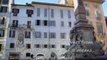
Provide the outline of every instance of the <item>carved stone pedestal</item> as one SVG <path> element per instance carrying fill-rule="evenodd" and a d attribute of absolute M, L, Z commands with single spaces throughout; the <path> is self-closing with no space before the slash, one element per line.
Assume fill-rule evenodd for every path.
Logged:
<path fill-rule="evenodd" d="M 96 39 L 94 35 L 94 29 L 92 25 L 88 24 L 88 20 L 86 18 L 86 11 L 84 7 L 84 5 L 82 1 L 83 0 L 78 0 L 78 4 L 79 4 L 75 12 L 76 22 L 74 27 L 71 31 L 70 35 L 71 43 L 70 41 L 70 46 L 67 53 L 66 52 L 67 56 L 66 57 L 68 58 L 73 57 L 74 59 L 79 58 L 90 58 L 98 56 L 103 55 L 103 49 L 102 51 L 103 44 L 100 42 L 96 41 Z"/>

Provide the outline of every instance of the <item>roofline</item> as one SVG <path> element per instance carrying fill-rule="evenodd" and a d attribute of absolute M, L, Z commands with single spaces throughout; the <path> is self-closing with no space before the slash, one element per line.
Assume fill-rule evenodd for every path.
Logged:
<path fill-rule="evenodd" d="M 69 6 L 61 4 L 50 3 L 42 2 L 35 2 L 33 0 L 31 4 L 25 3 L 27 4 L 10 4 L 13 6 L 25 6 L 34 7 L 33 4 L 45 5 L 54 6 L 65 7 L 74 8 L 74 6 Z"/>
<path fill-rule="evenodd" d="M 27 5 L 23 4 L 10 4 L 13 6 L 25 6 L 34 7 L 30 4 L 25 4 Z"/>
<path fill-rule="evenodd" d="M 74 8 L 74 6 L 68 6 L 61 4 L 50 3 L 42 2 L 34 2 L 33 0 L 32 4 L 36 4 L 45 5 L 55 6 L 66 7 Z"/>

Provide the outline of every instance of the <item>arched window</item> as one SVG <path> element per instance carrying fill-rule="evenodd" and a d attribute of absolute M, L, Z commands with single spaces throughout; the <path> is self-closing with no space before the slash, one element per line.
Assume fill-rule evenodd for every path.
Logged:
<path fill-rule="evenodd" d="M 44 59 L 44 55 L 42 54 L 37 54 L 36 59 Z"/>

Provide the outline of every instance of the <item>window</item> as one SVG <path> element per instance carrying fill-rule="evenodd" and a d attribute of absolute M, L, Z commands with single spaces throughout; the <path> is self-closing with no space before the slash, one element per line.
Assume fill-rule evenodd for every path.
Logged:
<path fill-rule="evenodd" d="M 89 16 L 90 14 L 88 9 L 86 9 L 86 15 Z"/>
<path fill-rule="evenodd" d="M 17 16 L 18 12 L 19 14 L 19 9 L 15 8 L 12 9 L 13 16 Z"/>
<path fill-rule="evenodd" d="M 33 11 L 34 10 L 30 10 L 28 9 L 27 8 L 26 13 L 28 16 L 28 17 L 32 17 Z"/>
<path fill-rule="evenodd" d="M 47 26 L 48 25 L 48 21 L 46 20 L 44 20 L 44 26 Z"/>
<path fill-rule="evenodd" d="M 10 43 L 10 48 L 14 48 L 14 43 Z"/>
<path fill-rule="evenodd" d="M 18 27 L 18 20 L 13 20 L 12 25 L 12 27 Z"/>
<path fill-rule="evenodd" d="M 61 21 L 61 27 L 64 27 L 64 23 L 65 22 Z"/>
<path fill-rule="evenodd" d="M 44 48 L 48 48 L 48 45 L 46 44 L 45 43 Z"/>
<path fill-rule="evenodd" d="M 55 45 L 51 45 L 51 48 L 55 48 Z"/>
<path fill-rule="evenodd" d="M 5 24 L 5 17 L 2 17 L 0 20 L 0 24 Z"/>
<path fill-rule="evenodd" d="M 9 37 L 14 38 L 15 36 L 15 30 L 10 30 L 9 33 Z"/>
<path fill-rule="evenodd" d="M 96 8 L 99 8 L 101 6 L 98 4 L 94 4 L 95 9 Z"/>
<path fill-rule="evenodd" d="M 101 13 L 99 11 L 95 11 L 95 15 L 97 20 L 100 20 L 101 18 Z"/>
<path fill-rule="evenodd" d="M 63 10 L 60 10 L 60 17 L 63 18 Z"/>
<path fill-rule="evenodd" d="M 7 11 L 7 7 L 5 6 L 1 6 L 0 9 L 1 14 L 2 13 L 6 13 Z"/>
<path fill-rule="evenodd" d="M 56 26 L 56 22 L 54 21 L 48 21 L 48 25 L 51 26 Z"/>
<path fill-rule="evenodd" d="M 54 18 L 54 9 L 51 9 L 51 17 Z"/>
<path fill-rule="evenodd" d="M 31 28 L 31 21 L 27 21 L 27 28 Z"/>
<path fill-rule="evenodd" d="M 61 45 L 61 48 L 65 48 L 66 46 L 65 45 Z"/>
<path fill-rule="evenodd" d="M 30 57 L 31 56 L 30 53 L 26 53 L 26 57 Z"/>
<path fill-rule="evenodd" d="M 8 4 L 9 0 L 2 0 L 2 4 Z"/>
<path fill-rule="evenodd" d="M 41 38 L 41 32 L 35 32 L 35 38 Z"/>
<path fill-rule="evenodd" d="M 41 20 L 36 20 L 36 25 L 38 25 L 39 26 L 41 22 L 39 21 Z"/>
<path fill-rule="evenodd" d="M 69 27 L 73 26 L 72 25 L 71 21 L 70 23 L 69 21 Z"/>
<path fill-rule="evenodd" d="M 0 52 L 2 49 L 2 44 L 0 44 Z"/>
<path fill-rule="evenodd" d="M 47 38 L 47 32 L 44 32 L 44 38 Z"/>
<path fill-rule="evenodd" d="M 49 38 L 56 38 L 56 33 L 52 32 L 50 33 L 49 34 Z"/>
<path fill-rule="evenodd" d="M 4 37 L 5 34 L 5 30 L 1 29 L 0 30 L 0 37 Z"/>
<path fill-rule="evenodd" d="M 84 6 L 88 7 L 89 6 L 88 3 L 84 3 Z"/>
<path fill-rule="evenodd" d="M 40 17 L 40 8 L 37 8 L 37 16 Z"/>
<path fill-rule="evenodd" d="M 0 0 L 0 5 L 2 1 Z"/>
<path fill-rule="evenodd" d="M 68 10 L 68 18 L 71 18 L 71 12 L 72 11 Z"/>
<path fill-rule="evenodd" d="M 47 8 L 44 8 L 44 17 L 47 17 Z"/>
<path fill-rule="evenodd" d="M 61 35 L 60 33 L 61 39 L 65 39 L 66 38 L 66 34 L 65 33 L 61 33 Z"/>
<path fill-rule="evenodd" d="M 40 44 L 35 44 L 35 48 L 40 48 Z"/>
<path fill-rule="evenodd" d="M 104 33 L 103 30 L 103 25 L 101 23 L 97 23 L 97 29 L 98 33 L 97 31 L 98 34 L 103 34 Z"/>
<path fill-rule="evenodd" d="M 31 32 L 29 31 L 25 31 L 25 38 L 31 38 Z"/>
<path fill-rule="evenodd" d="M 29 49 L 31 48 L 31 45 L 30 44 L 26 44 L 26 48 Z"/>

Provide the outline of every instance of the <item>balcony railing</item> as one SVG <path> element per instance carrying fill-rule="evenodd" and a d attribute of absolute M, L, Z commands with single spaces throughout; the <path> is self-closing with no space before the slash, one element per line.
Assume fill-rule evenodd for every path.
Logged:
<path fill-rule="evenodd" d="M 7 16 L 9 14 L 7 13 L 1 13 L 0 11 L 0 16 Z"/>
<path fill-rule="evenodd" d="M 0 24 L 0 28 L 6 28 L 6 24 Z"/>
<path fill-rule="evenodd" d="M 32 26 L 24 24 L 20 24 L 19 26 L 18 24 L 18 28 L 20 28 L 31 29 L 32 27 Z"/>
<path fill-rule="evenodd" d="M 17 52 L 15 48 L 10 48 L 6 49 L 6 51 L 11 52 Z"/>
<path fill-rule="evenodd" d="M 4 38 L 4 37 L 0 37 L 0 41 L 5 39 Z"/>
<path fill-rule="evenodd" d="M 27 24 L 19 24 L 16 26 L 12 25 L 14 24 L 9 24 L 9 28 L 22 29 L 20 28 L 28 29 L 32 29 L 32 26 L 28 26 Z"/>

